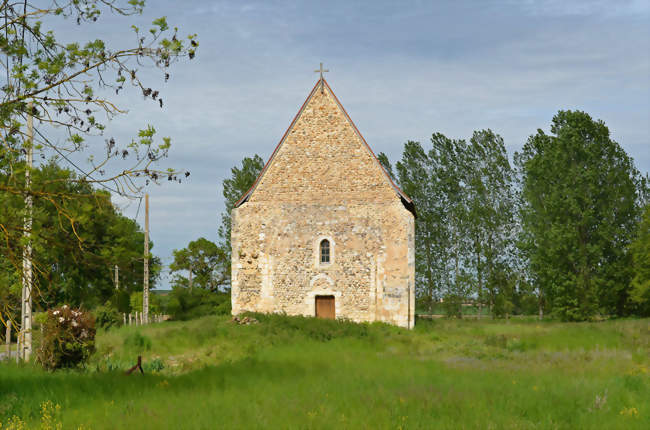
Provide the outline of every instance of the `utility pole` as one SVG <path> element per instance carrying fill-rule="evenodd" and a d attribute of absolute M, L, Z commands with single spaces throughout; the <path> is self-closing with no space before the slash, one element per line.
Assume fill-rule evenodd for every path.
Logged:
<path fill-rule="evenodd" d="M 33 207 L 33 200 L 30 193 L 31 187 L 31 170 L 33 166 L 33 131 L 32 102 L 28 102 L 27 129 L 27 154 L 25 176 L 25 185 L 26 191 L 25 200 L 26 216 L 24 220 L 24 235 L 27 239 L 27 243 L 23 251 L 22 301 L 21 310 L 21 331 L 23 336 L 22 347 L 18 354 L 26 361 L 29 361 L 32 351 L 32 285 L 33 281 L 32 262 L 32 251 L 31 238 Z"/>
<path fill-rule="evenodd" d="M 116 290 L 119 290 L 119 266 L 116 264 L 115 263 L 114 270 L 114 281 Z"/>
<path fill-rule="evenodd" d="M 148 321 L 149 301 L 149 201 L 148 194 L 145 194 L 145 220 L 144 243 L 144 278 L 143 301 L 143 306 L 142 323 L 147 325 Z"/>

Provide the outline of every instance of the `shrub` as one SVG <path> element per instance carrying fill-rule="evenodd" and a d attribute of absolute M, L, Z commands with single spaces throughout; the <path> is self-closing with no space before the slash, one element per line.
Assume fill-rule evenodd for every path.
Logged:
<path fill-rule="evenodd" d="M 444 298 L 443 305 L 445 312 L 446 316 L 452 318 L 450 317 L 462 318 L 462 307 L 463 299 L 461 296 L 454 294 L 447 294 Z"/>
<path fill-rule="evenodd" d="M 245 315 L 251 316 L 260 322 L 260 328 L 266 338 L 279 338 L 297 336 L 304 336 L 311 339 L 322 342 L 326 342 L 338 338 L 351 338 L 364 339 L 372 342 L 376 340 L 378 333 L 396 332 L 400 330 L 380 323 L 375 324 L 375 329 L 371 331 L 369 323 L 355 323 L 350 321 L 338 319 L 334 320 L 300 316 L 289 316 L 278 314 L 246 313 Z"/>
<path fill-rule="evenodd" d="M 119 327 L 123 322 L 122 317 L 118 311 L 109 305 L 110 306 L 101 306 L 96 308 L 94 312 L 96 320 L 96 325 L 101 328 L 107 330 L 113 327 Z"/>
<path fill-rule="evenodd" d="M 130 295 L 124 288 L 120 290 L 116 290 L 115 294 L 111 300 L 111 302 L 115 304 L 115 307 L 119 313 L 127 313 L 131 312 Z"/>
<path fill-rule="evenodd" d="M 152 343 L 150 338 L 137 332 L 133 332 L 124 339 L 124 346 L 128 348 L 132 348 L 138 352 L 141 352 L 152 349 L 151 348 Z"/>
<path fill-rule="evenodd" d="M 493 315 L 499 318 L 508 317 L 506 316 L 512 315 L 514 308 L 513 304 L 509 297 L 505 294 L 500 293 L 495 296 L 494 304 L 492 309 Z"/>
<path fill-rule="evenodd" d="M 138 291 L 131 293 L 130 298 L 130 309 L 133 311 L 142 311 L 143 307 L 143 291 Z M 152 292 L 150 292 L 149 299 L 149 311 L 150 315 L 156 313 L 160 313 L 160 299 L 159 295 Z"/>
<path fill-rule="evenodd" d="M 35 312 L 33 315 L 33 325 L 32 329 L 39 329 L 45 324 L 48 315 L 47 312 Z"/>
<path fill-rule="evenodd" d="M 225 315 L 230 314 L 231 310 L 230 293 L 214 292 L 200 288 L 189 289 L 184 287 L 175 286 L 172 290 L 167 308 L 168 312 L 173 320 L 186 320 L 196 318 L 207 315 Z"/>
<path fill-rule="evenodd" d="M 146 373 L 149 373 L 160 372 L 164 369 L 164 365 L 163 361 L 159 358 L 154 358 L 154 359 L 150 361 L 143 364 L 143 368 Z"/>
<path fill-rule="evenodd" d="M 230 297 L 230 295 L 227 295 L 223 294 L 223 300 L 220 304 L 216 306 L 215 310 L 217 315 L 230 315 L 232 310 L 232 305 Z"/>
<path fill-rule="evenodd" d="M 73 309 L 66 305 L 48 310 L 46 319 L 43 325 L 43 333 L 40 347 L 37 352 L 37 360 L 46 370 L 53 370 L 63 368 L 73 368 L 84 364 L 95 350 L 95 320 L 91 313 L 77 309 Z"/>

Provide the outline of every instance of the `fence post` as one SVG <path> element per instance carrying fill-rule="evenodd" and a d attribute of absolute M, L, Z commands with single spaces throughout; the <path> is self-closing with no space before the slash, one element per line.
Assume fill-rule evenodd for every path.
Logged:
<path fill-rule="evenodd" d="M 23 357 L 22 356 L 23 339 L 22 336 L 23 333 L 22 330 L 16 330 L 17 342 L 16 361 L 17 365 Z"/>
<path fill-rule="evenodd" d="M 9 360 L 11 357 L 11 351 L 10 347 L 11 343 L 11 322 L 8 318 L 7 320 L 6 331 L 6 347 L 7 359 Z"/>

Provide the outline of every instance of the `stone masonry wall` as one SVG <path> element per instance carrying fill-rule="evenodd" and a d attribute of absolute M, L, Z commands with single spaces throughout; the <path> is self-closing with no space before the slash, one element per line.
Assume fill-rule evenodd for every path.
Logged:
<path fill-rule="evenodd" d="M 282 312 L 292 315 L 314 315 L 316 295 L 334 295 L 336 317 L 357 321 L 384 321 L 406 327 L 413 327 L 414 291 L 414 217 L 404 206 L 379 165 L 358 135 L 327 87 L 323 94 L 316 88 L 247 201 L 232 211 L 232 295 L 233 315 L 245 311 Z M 331 245 L 331 263 L 321 264 L 318 257 L 320 240 L 327 238 Z"/>

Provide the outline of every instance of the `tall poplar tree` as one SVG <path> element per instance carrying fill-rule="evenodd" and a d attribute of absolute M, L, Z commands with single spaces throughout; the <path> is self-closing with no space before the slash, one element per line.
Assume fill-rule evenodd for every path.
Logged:
<path fill-rule="evenodd" d="M 466 263 L 474 277 L 475 292 L 479 303 L 479 316 L 483 301 L 487 302 L 492 310 L 492 305 L 498 300 L 504 307 L 509 300 L 512 293 L 511 282 L 513 275 L 514 260 L 515 204 L 513 189 L 514 176 L 502 138 L 489 129 L 474 132 L 467 149 L 464 166 L 465 178 L 461 196 L 466 202 L 467 210 L 465 231 L 471 248 Z"/>
<path fill-rule="evenodd" d="M 633 237 L 639 213 L 638 201 L 645 185 L 632 160 L 618 144 L 610 138 L 609 130 L 602 121 L 594 120 L 586 113 L 579 111 L 561 111 L 553 118 L 550 135 L 540 130 L 529 138 L 521 153 L 516 155 L 516 161 L 522 174 L 521 190 L 523 199 L 521 215 L 523 230 L 522 250 L 526 251 L 534 281 L 540 286 L 551 309 L 565 320 L 585 320 L 599 313 L 624 314 L 629 304 L 631 269 L 628 247 Z"/>
<path fill-rule="evenodd" d="M 252 186 L 264 167 L 264 160 L 256 154 L 252 157 L 245 157 L 242 159 L 241 166 L 235 166 L 231 168 L 231 177 L 224 180 L 222 193 L 223 193 L 225 209 L 221 216 L 222 221 L 221 225 L 218 229 L 218 235 L 220 239 L 220 246 L 223 251 L 226 265 L 224 271 L 228 277 L 226 282 L 229 282 L 231 270 L 231 213 L 235 204 Z"/>
<path fill-rule="evenodd" d="M 415 286 L 417 298 L 430 307 L 441 292 L 442 277 L 441 264 L 437 254 L 436 245 L 433 236 L 441 225 L 441 221 L 437 217 L 436 205 L 437 201 L 433 193 L 431 167 L 426 153 L 419 142 L 409 141 L 404 146 L 404 152 L 400 161 L 396 163 L 396 168 L 399 179 L 399 184 L 402 189 L 414 202 L 418 215 L 415 224 Z"/>
<path fill-rule="evenodd" d="M 418 215 L 416 221 L 416 289 L 420 299 L 430 307 L 433 303 L 441 298 L 460 300 L 467 296 L 468 290 L 465 273 L 465 267 L 462 261 L 466 242 L 463 230 L 466 211 L 462 200 L 461 189 L 464 172 L 464 160 L 467 144 L 461 140 L 452 140 L 437 132 L 431 136 L 431 148 L 427 153 L 419 142 L 410 141 L 405 144 L 402 158 L 396 165 L 399 186 L 414 200 Z"/>

